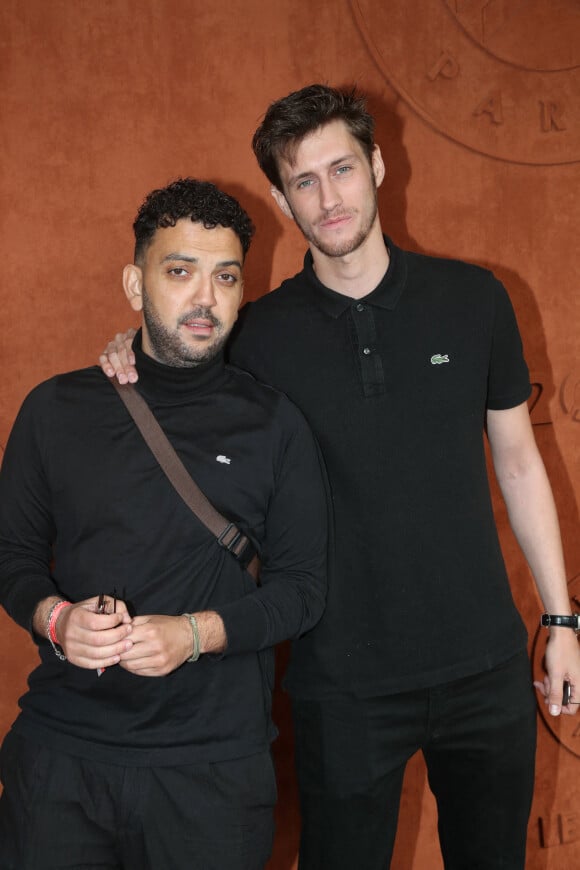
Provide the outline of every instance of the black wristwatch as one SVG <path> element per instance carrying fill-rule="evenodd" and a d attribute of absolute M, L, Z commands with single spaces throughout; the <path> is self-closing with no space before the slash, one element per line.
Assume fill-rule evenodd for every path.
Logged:
<path fill-rule="evenodd" d="M 540 624 L 543 627 L 550 627 L 552 626 L 572 628 L 576 633 L 580 633 L 580 614 L 576 613 L 572 615 L 556 615 L 545 613 L 543 613 L 541 617 Z"/>

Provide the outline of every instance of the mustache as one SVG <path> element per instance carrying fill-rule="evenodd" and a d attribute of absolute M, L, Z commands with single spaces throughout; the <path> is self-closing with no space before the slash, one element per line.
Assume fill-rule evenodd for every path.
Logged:
<path fill-rule="evenodd" d="M 340 218 L 345 217 L 350 217 L 355 213 L 355 209 L 349 209 L 339 208 L 323 212 L 321 220 L 331 220 Z"/>
<path fill-rule="evenodd" d="M 208 307 L 197 306 L 189 312 L 183 315 L 179 318 L 178 323 L 180 325 L 192 320 L 199 319 L 208 320 L 213 326 L 217 327 L 221 326 L 221 322 Z"/>

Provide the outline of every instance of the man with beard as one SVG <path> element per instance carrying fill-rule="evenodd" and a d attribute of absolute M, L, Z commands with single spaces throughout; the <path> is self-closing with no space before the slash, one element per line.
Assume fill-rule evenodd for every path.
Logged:
<path fill-rule="evenodd" d="M 31 631 L 42 658 L 20 703 L 22 710 L 1 750 L 3 791 L 0 803 L 0 868 L 7 870 L 74 867 L 260 870 L 270 855 L 275 784 L 269 745 L 276 733 L 270 715 L 274 644 L 309 630 L 322 614 L 325 594 L 325 497 L 316 445 L 301 414 L 283 395 L 224 363 L 223 346 L 236 319 L 243 288 L 242 267 L 254 231 L 249 218 L 236 201 L 208 183 L 186 178 L 148 195 L 135 220 L 135 262 L 124 269 L 123 285 L 130 304 L 144 319 L 134 343 L 140 391 L 186 467 L 215 508 L 249 541 L 241 553 L 228 534 L 217 539 L 183 502 L 160 467 L 112 386 L 97 367 L 57 376 L 35 388 L 22 406 L 8 444 L 0 478 L 0 601 L 14 621 Z M 248 561 L 257 550 L 262 560 L 259 586 L 248 571 Z"/>
<path fill-rule="evenodd" d="M 526 832 L 534 779 L 535 711 L 524 626 L 514 606 L 494 524 L 484 453 L 484 427 L 514 532 L 531 567 L 551 626 L 546 658 L 547 676 L 539 688 L 554 715 L 575 713 L 575 706 L 562 704 L 564 679 L 572 685 L 572 700 L 580 701 L 580 656 L 570 608 L 558 524 L 551 490 L 534 440 L 526 403 L 531 388 L 515 317 L 504 287 L 488 272 L 476 266 L 404 252 L 381 232 L 376 193 L 386 171 L 363 98 L 352 93 L 314 84 L 271 104 L 253 139 L 254 151 L 280 209 L 297 224 L 310 245 L 301 272 L 244 310 L 231 345 L 230 359 L 283 391 L 303 410 L 321 445 L 332 493 L 335 543 L 326 612 L 317 627 L 295 645 L 285 683 L 292 696 L 302 820 L 299 870 L 385 870 L 391 861 L 404 768 L 415 751 L 422 750 L 438 806 L 440 840 L 446 869 L 524 868 Z M 116 365 L 123 379 L 135 376 L 113 346 L 107 373 Z"/>

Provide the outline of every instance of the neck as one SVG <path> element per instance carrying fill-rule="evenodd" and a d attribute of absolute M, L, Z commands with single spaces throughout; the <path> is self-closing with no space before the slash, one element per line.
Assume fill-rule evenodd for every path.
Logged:
<path fill-rule="evenodd" d="M 210 393 L 226 379 L 225 365 L 222 353 L 218 353 L 214 358 L 193 367 L 175 367 L 160 362 L 145 352 L 142 345 L 142 334 L 140 330 L 132 343 L 139 375 L 138 388 L 146 398 L 151 400 L 156 404 L 173 404 L 188 398 L 191 394 Z"/>
<path fill-rule="evenodd" d="M 363 298 L 378 286 L 389 266 L 389 253 L 384 241 L 380 225 L 377 219 L 365 241 L 354 251 L 342 257 L 329 257 L 313 245 L 310 245 L 314 270 L 319 280 L 327 287 L 343 295 L 356 299 Z"/>

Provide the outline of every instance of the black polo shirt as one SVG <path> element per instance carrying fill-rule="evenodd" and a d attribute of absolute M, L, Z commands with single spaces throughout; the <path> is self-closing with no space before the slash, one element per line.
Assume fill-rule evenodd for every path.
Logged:
<path fill-rule="evenodd" d="M 324 287 L 313 271 L 311 254 L 306 254 L 303 271 L 260 300 L 246 306 L 232 343 L 231 360 L 283 391 L 303 410 L 319 441 L 327 467 L 334 509 L 334 561 L 325 615 L 317 627 L 295 644 L 286 683 L 294 694 L 306 696 L 346 689 L 364 695 L 428 686 L 476 673 L 506 660 L 526 645 L 526 632 L 513 603 L 495 528 L 486 470 L 483 436 L 486 409 L 511 408 L 526 400 L 531 390 L 514 313 L 504 288 L 488 271 L 473 265 L 401 251 L 387 238 L 391 265 L 377 289 L 359 301 Z"/>

